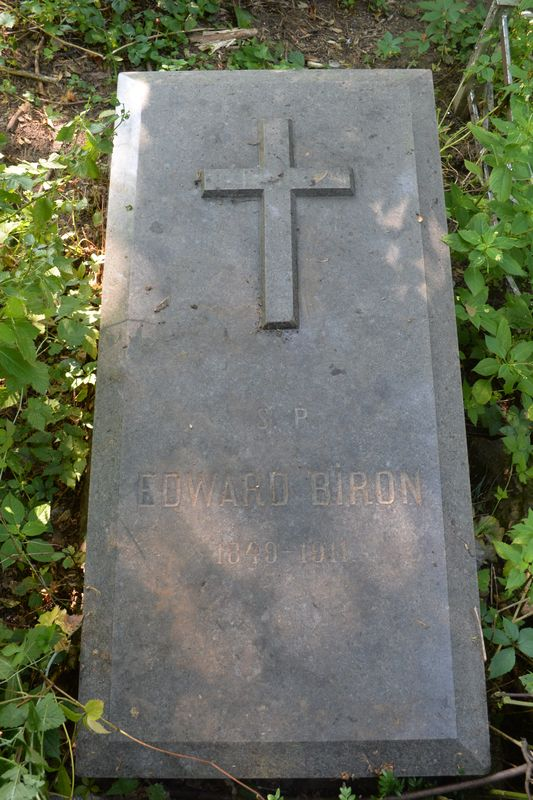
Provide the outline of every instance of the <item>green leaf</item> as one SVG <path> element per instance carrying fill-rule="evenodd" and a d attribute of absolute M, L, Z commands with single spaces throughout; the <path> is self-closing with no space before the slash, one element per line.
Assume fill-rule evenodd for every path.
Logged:
<path fill-rule="evenodd" d="M 512 174 L 508 167 L 504 165 L 504 166 L 495 167 L 490 174 L 489 183 L 489 188 L 491 189 L 498 200 L 505 202 L 509 199 L 512 187 Z"/>
<path fill-rule="evenodd" d="M 76 125 L 75 121 L 73 121 L 62 126 L 62 127 L 57 134 L 56 141 L 63 142 L 69 142 L 73 139 L 76 129 Z"/>
<path fill-rule="evenodd" d="M 72 722 L 76 722 L 80 721 L 83 717 L 84 713 L 73 710 L 69 704 L 64 702 L 60 704 L 60 705 L 63 712 L 66 718 Z"/>
<path fill-rule="evenodd" d="M 42 732 L 56 728 L 63 724 L 66 718 L 55 696 L 52 692 L 48 692 L 45 696 L 39 699 L 35 708 L 38 719 L 38 725 L 37 730 Z"/>
<path fill-rule="evenodd" d="M 95 721 L 101 718 L 104 712 L 104 702 L 100 700 L 96 699 L 91 699 L 85 703 L 84 707 L 86 718 Z"/>
<path fill-rule="evenodd" d="M 518 639 L 520 631 L 517 625 L 513 621 L 506 617 L 502 617 L 503 627 L 506 633 L 512 641 L 516 641 Z"/>
<path fill-rule="evenodd" d="M 485 287 L 485 282 L 482 274 L 478 267 L 469 266 L 465 271 L 464 276 L 464 281 L 474 296 L 481 292 Z"/>
<path fill-rule="evenodd" d="M 485 376 L 489 376 L 493 375 L 497 373 L 499 368 L 499 362 L 494 358 L 484 358 L 475 366 L 473 371 L 481 375 Z"/>
<path fill-rule="evenodd" d="M 530 628 L 523 628 L 520 632 L 518 640 L 518 647 L 521 652 L 528 657 L 533 658 L 533 628 L 529 627 Z"/>
<path fill-rule="evenodd" d="M 521 587 L 526 581 L 528 576 L 524 568 L 517 567 L 513 567 L 509 572 L 506 577 L 505 582 L 505 587 L 508 592 L 512 592 Z"/>
<path fill-rule="evenodd" d="M 168 793 L 160 783 L 156 783 L 146 788 L 146 792 L 148 800 L 170 800 L 170 797 Z"/>
<path fill-rule="evenodd" d="M 472 386 L 472 396 L 477 403 L 481 405 L 488 403 L 492 396 L 492 386 L 489 380 L 478 379 Z"/>
<path fill-rule="evenodd" d="M 82 323 L 76 320 L 68 318 L 62 318 L 58 325 L 58 336 L 71 347 L 78 347 L 83 343 L 86 336 L 90 332 L 90 328 Z"/>
<path fill-rule="evenodd" d="M 63 764 L 61 764 L 57 771 L 54 787 L 55 792 L 65 797 L 73 797 L 73 789 L 70 776 Z"/>
<path fill-rule="evenodd" d="M 37 393 L 44 394 L 47 390 L 49 381 L 48 374 L 48 367 L 42 362 L 36 361 L 31 364 L 24 360 L 21 354 L 13 348 L 5 346 L 0 348 L 0 366 L 5 372 L 6 376 L 14 381 L 17 386 L 24 387 L 29 384 L 34 388 Z"/>
<path fill-rule="evenodd" d="M 474 136 L 482 145 L 488 149 L 500 151 L 501 146 L 501 138 L 497 135 L 480 126 L 469 124 L 468 126 Z"/>
<path fill-rule="evenodd" d="M 477 231 L 473 230 L 466 229 L 464 230 L 459 230 L 458 235 L 466 242 L 475 246 L 482 242 L 481 235 Z"/>
<path fill-rule="evenodd" d="M 0 729 L 13 728 L 23 725 L 28 716 L 29 704 L 28 702 L 22 703 L 20 701 L 16 700 L 0 707 Z"/>
<path fill-rule="evenodd" d="M 30 537 L 39 535 L 47 531 L 48 526 L 43 524 L 36 520 L 27 522 L 22 528 L 21 533 L 25 536 L 30 536 Z"/>
<path fill-rule="evenodd" d="M 14 335 L 16 344 L 23 358 L 30 363 L 34 362 L 36 357 L 36 351 L 33 339 L 38 335 L 38 329 L 26 319 L 17 319 L 12 321 Z"/>
<path fill-rule="evenodd" d="M 520 276 L 525 274 L 523 269 L 516 259 L 507 252 L 501 252 L 499 259 L 499 263 L 503 268 L 507 274 Z"/>
<path fill-rule="evenodd" d="M 50 219 L 52 215 L 54 206 L 48 197 L 44 196 L 38 198 L 33 204 L 32 211 L 33 222 L 39 227 L 44 226 Z"/>
<path fill-rule="evenodd" d="M 522 362 L 526 362 L 530 361 L 533 356 L 533 341 L 520 341 L 516 346 L 512 348 L 511 353 L 511 357 L 513 361 Z"/>
<path fill-rule="evenodd" d="M 473 174 L 477 176 L 481 180 L 483 180 L 483 176 L 482 169 L 480 165 L 465 159 L 464 164 L 469 171 Z"/>
<path fill-rule="evenodd" d="M 520 548 L 500 541 L 494 541 L 493 544 L 498 555 L 506 560 L 516 564 L 522 563 L 522 552 Z"/>
<path fill-rule="evenodd" d="M 94 720 L 87 717 L 85 720 L 87 727 L 95 733 L 102 734 L 106 735 L 112 732 L 108 730 L 98 721 Z"/>
<path fill-rule="evenodd" d="M 498 628 L 486 630 L 485 631 L 486 638 L 493 642 L 494 644 L 499 645 L 509 646 L 511 644 L 511 640 L 504 631 Z"/>
<path fill-rule="evenodd" d="M 32 508 L 29 513 L 28 518 L 30 520 L 36 520 L 44 525 L 48 525 L 50 520 L 51 512 L 51 503 L 42 503 Z"/>
<path fill-rule="evenodd" d="M 48 563 L 63 557 L 61 553 L 58 553 L 51 544 L 40 539 L 32 539 L 27 543 L 26 548 L 27 553 L 30 558 L 36 561 L 44 563 Z"/>
<path fill-rule="evenodd" d="M 14 296 L 10 296 L 6 301 L 3 310 L 5 316 L 12 319 L 20 319 L 26 317 L 26 306 L 21 298 Z"/>
<path fill-rule="evenodd" d="M 9 524 L 19 525 L 23 520 L 25 513 L 25 509 L 22 503 L 12 494 L 8 493 L 5 498 L 4 498 L 0 507 L 4 521 Z"/>
<path fill-rule="evenodd" d="M 237 26 L 240 28 L 248 28 L 252 26 L 253 22 L 253 18 L 251 14 L 237 5 L 234 5 L 234 9 Z"/>
<path fill-rule="evenodd" d="M 485 340 L 488 350 L 494 353 L 504 359 L 511 346 L 512 338 L 509 325 L 506 319 L 502 318 L 499 323 L 496 333 L 496 336 L 485 336 Z"/>
<path fill-rule="evenodd" d="M 121 796 L 129 794 L 136 790 L 139 786 L 139 782 L 137 779 L 125 778 L 117 779 L 106 792 L 106 796 Z"/>
<path fill-rule="evenodd" d="M 493 679 L 501 676 L 512 670 L 515 664 L 516 658 L 514 647 L 509 647 L 501 650 L 495 654 L 490 663 L 489 672 L 489 678 Z"/>

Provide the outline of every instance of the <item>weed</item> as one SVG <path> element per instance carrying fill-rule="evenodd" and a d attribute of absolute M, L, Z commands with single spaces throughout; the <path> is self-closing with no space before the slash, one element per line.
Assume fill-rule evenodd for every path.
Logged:
<path fill-rule="evenodd" d="M 384 60 L 400 55 L 401 52 L 402 36 L 394 37 L 388 30 L 376 44 L 376 53 L 378 57 Z"/>

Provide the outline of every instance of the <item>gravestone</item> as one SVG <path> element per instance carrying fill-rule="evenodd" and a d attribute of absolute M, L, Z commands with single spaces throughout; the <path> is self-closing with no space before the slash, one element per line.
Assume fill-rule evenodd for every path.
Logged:
<path fill-rule="evenodd" d="M 387 765 L 400 775 L 476 773 L 488 769 L 487 726 L 465 443 L 449 259 L 441 240 L 445 225 L 431 75 L 424 71 L 345 71 L 327 72 L 212 72 L 121 75 L 118 95 L 129 115 L 118 129 L 113 158 L 88 533 L 81 697 L 105 700 L 105 716 L 132 735 L 158 747 L 211 759 L 240 777 L 311 777 L 367 776 Z M 175 760 L 121 737 L 81 735 L 77 770 L 94 776 L 201 777 L 217 775 L 199 762 Z"/>

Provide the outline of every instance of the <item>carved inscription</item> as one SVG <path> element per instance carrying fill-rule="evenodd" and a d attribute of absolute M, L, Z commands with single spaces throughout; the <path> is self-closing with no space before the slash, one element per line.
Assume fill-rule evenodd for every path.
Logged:
<path fill-rule="evenodd" d="M 137 501 L 140 507 L 159 507 L 179 509 L 183 507 L 202 508 L 248 508 L 285 507 L 297 496 L 302 496 L 312 507 L 352 507 L 406 505 L 422 506 L 423 502 L 423 483 L 419 472 L 380 470 L 371 473 L 358 470 L 343 470 L 338 466 L 322 471 L 310 470 L 302 471 L 304 477 L 291 475 L 286 471 L 278 470 L 222 474 L 211 472 L 167 472 L 163 473 L 147 472 L 139 475 Z"/>
<path fill-rule="evenodd" d="M 220 565 L 240 565 L 252 567 L 268 564 L 276 564 L 279 560 L 288 558 L 300 563 L 307 564 L 348 563 L 348 543 L 344 540 L 336 542 L 311 541 L 292 548 L 288 548 L 271 541 L 261 544 L 253 541 L 241 543 L 235 541 L 228 543 L 219 543 L 216 549 L 216 563 Z"/>

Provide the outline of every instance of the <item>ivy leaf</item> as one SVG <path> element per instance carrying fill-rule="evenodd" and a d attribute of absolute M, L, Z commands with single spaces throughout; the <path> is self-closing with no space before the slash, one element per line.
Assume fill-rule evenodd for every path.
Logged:
<path fill-rule="evenodd" d="M 495 654 L 490 663 L 489 672 L 489 678 L 493 679 L 501 676 L 512 670 L 515 664 L 516 658 L 514 647 L 509 647 L 501 650 Z"/>

